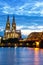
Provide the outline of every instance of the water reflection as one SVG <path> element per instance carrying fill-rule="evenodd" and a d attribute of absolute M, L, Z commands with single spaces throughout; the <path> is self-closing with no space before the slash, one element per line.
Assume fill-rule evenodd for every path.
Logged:
<path fill-rule="evenodd" d="M 34 53 L 35 51 L 34 56 L 34 61 L 35 59 L 34 64 L 35 65 L 39 65 L 39 48 L 35 48 L 34 51 L 35 49 Z"/>
<path fill-rule="evenodd" d="M 19 48 L 15 47 L 17 48 L 0 48 L 0 65 L 43 65 L 43 52 L 42 54 L 43 50 L 43 49 L 35 48 L 24 48 L 26 47 L 22 48 L 23 47 Z"/>

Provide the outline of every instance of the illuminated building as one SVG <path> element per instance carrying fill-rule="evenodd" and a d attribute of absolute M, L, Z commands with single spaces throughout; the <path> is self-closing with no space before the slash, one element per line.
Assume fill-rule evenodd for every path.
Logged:
<path fill-rule="evenodd" d="M 3 39 L 5 40 L 11 38 L 16 38 L 20 39 L 21 37 L 21 30 L 16 30 L 16 25 L 15 20 L 13 15 L 12 26 L 10 26 L 10 22 L 9 17 L 8 15 L 6 26 L 4 33 L 4 35 Z"/>

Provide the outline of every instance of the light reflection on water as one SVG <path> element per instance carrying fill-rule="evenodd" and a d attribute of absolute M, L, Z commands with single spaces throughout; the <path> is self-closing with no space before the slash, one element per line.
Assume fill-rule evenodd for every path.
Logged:
<path fill-rule="evenodd" d="M 35 59 L 34 64 L 35 65 L 39 65 L 39 48 L 35 48 L 35 49 L 34 53 L 35 51 L 34 56 L 34 61 Z"/>
<path fill-rule="evenodd" d="M 19 47 L 21 48 L 0 48 L 0 65 L 43 65 L 43 49 L 35 48 L 27 48 L 23 47 L 25 48 Z"/>

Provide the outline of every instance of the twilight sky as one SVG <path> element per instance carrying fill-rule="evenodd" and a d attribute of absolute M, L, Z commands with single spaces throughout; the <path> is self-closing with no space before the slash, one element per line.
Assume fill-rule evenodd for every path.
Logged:
<path fill-rule="evenodd" d="M 11 15 L 10 16 L 10 20 L 13 20 L 12 19 L 12 15 L 14 14 L 15 15 L 15 19 L 17 24 L 17 29 L 20 29 L 22 33 L 22 35 L 26 35 L 26 36 L 32 32 L 36 32 L 39 31 L 37 32 L 43 31 L 43 0 L 0 0 L 0 32 L 4 31 L 5 27 L 4 23 L 5 25 L 6 23 L 7 14 Z M 3 17 L 3 15 L 4 15 L 4 16 Z M 11 22 L 12 21 L 10 21 L 10 22 Z"/>

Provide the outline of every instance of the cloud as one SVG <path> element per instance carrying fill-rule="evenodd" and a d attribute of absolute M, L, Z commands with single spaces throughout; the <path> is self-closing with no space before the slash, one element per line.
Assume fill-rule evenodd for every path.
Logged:
<path fill-rule="evenodd" d="M 26 1 L 25 3 L 24 1 L 20 1 L 21 4 L 23 2 L 23 4 L 20 5 L 20 4 L 18 4 L 16 3 L 17 5 L 16 6 L 14 5 L 15 4 L 15 2 L 13 4 L 11 3 L 10 5 L 9 2 L 5 1 L 2 2 L 0 1 L 0 10 L 2 13 L 4 13 L 4 14 L 17 14 L 17 15 L 28 15 L 29 16 L 29 15 L 40 15 L 40 16 L 43 16 L 43 1 L 40 2 L 40 1 L 33 1 L 33 2 L 30 2 L 29 1 L 28 2 Z M 3 3 L 5 3 L 3 4 Z M 12 2 L 12 1 L 11 1 Z M 12 4 L 12 5 L 11 4 Z M 1 14 L 1 13 L 0 14 Z"/>
<path fill-rule="evenodd" d="M 0 27 L 0 32 L 3 32 L 4 30 L 4 28 L 2 27 Z"/>
<path fill-rule="evenodd" d="M 24 30 L 21 30 L 22 34 L 23 35 L 28 36 L 30 33 L 35 32 L 42 32 L 43 30 L 43 29 L 41 30 L 42 29 L 37 30 L 33 30 L 28 29 Z"/>
<path fill-rule="evenodd" d="M 43 1 L 40 2 L 40 1 L 31 2 L 27 1 L 29 2 L 24 2 L 24 4 L 20 4 L 22 5 L 18 4 L 15 6 L 13 6 L 9 4 L 8 4 L 6 1 L 3 5 L 1 1 L 0 4 L 1 5 L 3 6 L 1 8 L 0 6 L 0 11 L 5 14 L 14 14 L 21 15 L 25 15 L 32 16 L 30 15 L 35 15 L 39 16 L 37 15 L 43 16 Z"/>
<path fill-rule="evenodd" d="M 35 6 L 38 7 L 43 6 L 43 1 L 41 2 L 36 2 Z"/>
<path fill-rule="evenodd" d="M 35 25 L 31 26 L 32 25 L 28 26 L 24 26 L 24 25 L 19 26 L 21 25 L 17 26 L 17 30 L 21 30 L 21 34 L 27 36 L 32 32 L 42 32 L 43 30 L 43 26 L 38 26 L 40 25 L 36 26 L 38 25 L 34 26 Z M 5 29 L 6 28 L 0 27 L 0 32 L 3 32 Z M 25 29 L 24 30 L 24 28 L 25 28 Z"/>
<path fill-rule="evenodd" d="M 30 3 L 26 3 L 24 4 L 20 7 L 19 8 L 20 10 L 25 8 L 30 5 L 28 4 Z"/>
<path fill-rule="evenodd" d="M 7 5 L 3 7 L 3 11 L 2 12 L 6 14 L 13 14 L 14 12 L 14 8 L 13 8 L 8 5 Z"/>
<path fill-rule="evenodd" d="M 43 2 L 38 2 L 38 1 L 37 2 L 33 2 L 33 3 L 26 3 L 18 8 L 18 11 L 17 10 L 18 14 L 20 13 L 24 15 L 37 15 L 37 16 L 40 15 L 40 16 L 43 16 Z M 19 12 L 18 11 L 19 11 Z"/>
<path fill-rule="evenodd" d="M 18 26 L 15 28 L 20 29 L 21 29 L 25 26 L 21 25 L 23 26 Z"/>
<path fill-rule="evenodd" d="M 33 12 L 35 14 L 40 14 L 40 16 L 43 16 L 43 1 L 41 2 L 36 2 L 32 8 L 30 12 L 32 13 Z"/>
<path fill-rule="evenodd" d="M 16 27 L 18 28 L 16 29 L 22 29 L 20 30 L 24 29 L 22 30 L 27 29 L 36 30 L 43 29 L 43 26 L 39 25 L 31 25 L 27 26 L 21 25 Z"/>
<path fill-rule="evenodd" d="M 25 26 L 21 25 L 23 26 L 17 26 L 17 29 L 20 29 L 22 34 L 22 35 L 26 35 L 26 36 L 30 34 L 32 32 L 42 32 L 43 30 L 43 26 L 38 26 L 40 25 L 36 26 Z M 24 28 L 25 28 L 25 29 L 24 30 Z"/>

